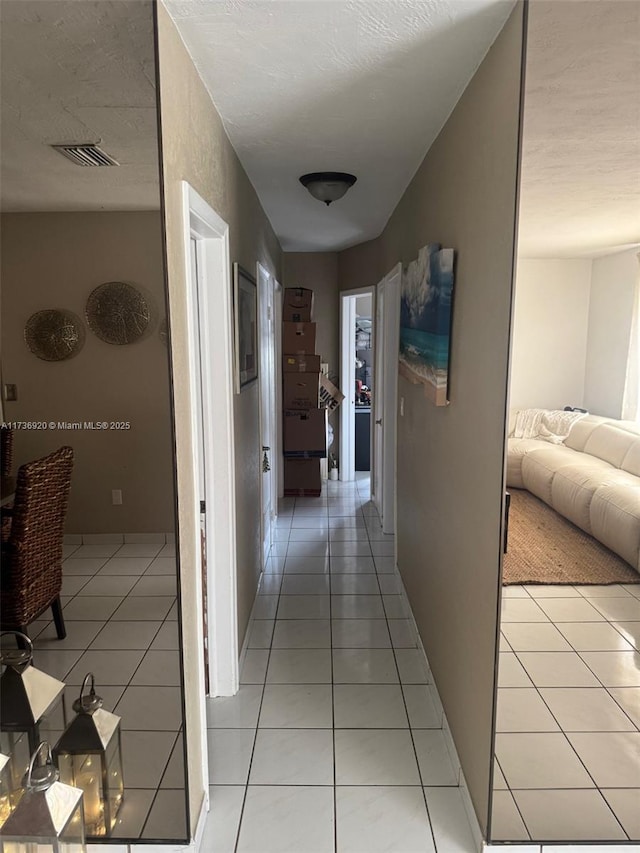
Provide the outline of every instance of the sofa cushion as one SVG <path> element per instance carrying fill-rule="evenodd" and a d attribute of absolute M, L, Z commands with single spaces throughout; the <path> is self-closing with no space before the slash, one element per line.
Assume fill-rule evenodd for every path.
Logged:
<path fill-rule="evenodd" d="M 523 439 L 509 438 L 508 443 L 506 485 L 513 488 L 524 488 L 522 476 L 522 462 L 525 455 L 529 452 L 541 448 L 541 442 L 535 439 Z"/>
<path fill-rule="evenodd" d="M 572 465 L 566 465 L 559 469 L 553 478 L 551 488 L 551 505 L 556 511 L 588 533 L 592 533 L 590 512 L 592 500 L 598 489 L 605 485 L 634 485 L 635 477 L 596 459 L 591 460 L 587 454 L 581 454 L 585 458 Z"/>
<path fill-rule="evenodd" d="M 583 452 L 587 440 L 593 431 L 597 427 L 602 424 L 607 423 L 609 419 L 599 416 L 589 415 L 574 424 L 564 442 L 565 446 L 577 451 Z"/>
<path fill-rule="evenodd" d="M 621 469 L 635 476 L 640 478 L 640 439 L 630 446 L 621 464 Z"/>
<path fill-rule="evenodd" d="M 557 471 L 566 465 L 580 464 L 580 459 L 584 460 L 584 454 L 579 453 L 564 446 L 543 446 L 542 448 L 528 451 L 522 461 L 522 478 L 525 488 L 549 505 L 552 505 L 552 495 L 551 488 L 553 479 Z"/>
<path fill-rule="evenodd" d="M 617 426 L 612 423 L 605 423 L 594 429 L 585 441 L 584 452 L 607 462 L 619 469 L 630 448 L 636 443 L 640 443 L 640 436 Z"/>
<path fill-rule="evenodd" d="M 592 535 L 640 571 L 640 482 L 636 485 L 628 484 L 619 484 L 605 485 L 597 490 L 593 497 L 590 510 Z"/>

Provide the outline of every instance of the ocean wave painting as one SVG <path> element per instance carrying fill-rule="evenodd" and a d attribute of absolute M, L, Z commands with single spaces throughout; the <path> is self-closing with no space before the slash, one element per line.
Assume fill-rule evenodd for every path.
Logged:
<path fill-rule="evenodd" d="M 404 269 L 401 293 L 400 320 L 400 373 L 412 382 L 423 384 L 428 398 L 437 405 L 446 405 L 448 401 L 448 381 L 454 274 L 454 249 L 441 249 L 440 244 L 429 244 L 420 250 L 418 257 Z"/>

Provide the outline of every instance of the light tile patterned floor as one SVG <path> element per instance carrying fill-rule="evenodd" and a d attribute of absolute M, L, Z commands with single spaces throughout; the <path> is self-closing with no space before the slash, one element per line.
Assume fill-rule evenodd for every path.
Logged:
<path fill-rule="evenodd" d="M 381 533 L 378 515 L 370 503 L 368 477 L 352 484 L 329 483 L 321 499 L 286 499 L 279 514 L 271 560 L 255 605 L 238 696 L 208 701 L 208 725 L 211 807 L 202 849 L 210 853 L 459 853 L 472 853 L 474 845 L 441 727 L 442 721 L 429 695 L 426 663 L 408 618 L 408 606 L 394 575 L 393 538 Z"/>
<path fill-rule="evenodd" d="M 640 585 L 598 586 L 509 586 L 504 591 L 498 699 L 496 793 L 494 801 L 494 839 L 549 841 L 640 841 Z"/>
<path fill-rule="evenodd" d="M 34 665 L 68 684 L 65 693 L 68 716 L 73 717 L 72 705 L 78 694 L 84 677 L 89 670 L 95 674 L 97 691 L 105 701 L 103 706 L 121 716 L 125 788 L 125 797 L 113 838 L 177 839 L 185 837 L 185 803 L 176 592 L 175 546 L 161 542 L 105 542 L 114 536 L 84 536 L 85 544 L 65 544 L 62 595 L 67 637 L 59 641 L 52 622 L 46 619 L 30 624 L 29 633 L 34 642 Z M 41 726 L 41 736 L 55 744 L 64 726 L 61 709 Z"/>

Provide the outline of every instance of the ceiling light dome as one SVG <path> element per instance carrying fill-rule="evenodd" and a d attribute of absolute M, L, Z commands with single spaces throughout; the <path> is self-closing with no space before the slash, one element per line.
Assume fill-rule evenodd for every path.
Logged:
<path fill-rule="evenodd" d="M 354 185 L 357 179 L 354 175 L 340 172 L 318 172 L 306 174 L 300 177 L 300 181 L 313 197 L 323 202 L 328 206 L 334 201 L 343 197 L 350 187 Z"/>

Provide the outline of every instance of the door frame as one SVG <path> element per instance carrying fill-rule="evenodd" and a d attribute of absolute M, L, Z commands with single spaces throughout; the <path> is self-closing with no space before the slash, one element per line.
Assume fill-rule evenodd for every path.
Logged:
<path fill-rule="evenodd" d="M 258 309 L 261 315 L 265 304 L 263 300 L 263 285 L 265 281 L 269 292 L 266 306 L 270 311 L 270 326 L 271 338 L 268 344 L 270 351 L 270 365 L 259 364 L 259 384 L 261 460 L 264 452 L 265 440 L 263 429 L 265 413 L 263 393 L 267 370 L 271 373 L 270 416 L 270 439 L 271 443 L 268 457 L 270 468 L 268 475 L 271 487 L 271 526 L 275 521 L 277 514 L 279 479 L 279 467 L 280 459 L 278 439 L 277 365 L 276 322 L 276 296 L 279 286 L 274 276 L 258 261 L 256 267 L 256 279 L 258 287 Z M 261 524 L 262 566 L 264 571 L 270 548 L 265 548 L 267 532 Z M 261 519 L 263 520 L 264 495 L 263 491 L 265 474 L 263 473 L 260 480 L 261 488 Z M 261 357 L 263 352 L 263 343 L 261 339 L 261 327 L 258 323 L 259 351 Z"/>
<path fill-rule="evenodd" d="M 208 658 L 211 696 L 233 696 L 239 688 L 239 666 L 237 612 L 236 531 L 233 344 L 232 322 L 233 314 L 228 225 L 186 181 L 182 181 L 184 253 L 188 304 L 187 342 L 189 351 L 189 368 L 191 440 L 197 443 L 198 419 L 202 419 L 203 444 L 209 450 L 204 459 L 206 500 L 205 527 L 205 550 L 207 585 Z M 192 527 L 187 534 L 193 539 L 191 547 L 196 555 L 201 553 L 197 458 L 193 458 L 190 485 L 195 512 Z M 196 239 L 198 278 L 195 286 L 191 266 L 191 237 Z M 195 571 L 196 596 L 200 613 L 204 607 L 201 573 Z M 194 316 L 198 316 L 200 324 L 200 360 L 195 349 Z M 202 412 L 197 412 L 196 384 L 200 380 L 202 389 Z M 204 649 L 199 647 L 198 654 L 204 682 Z M 205 716 L 205 700 L 200 705 Z M 199 305 L 198 314 L 192 309 Z"/>
<path fill-rule="evenodd" d="M 379 499 L 381 503 L 382 531 L 386 534 L 395 534 L 397 518 L 397 428 L 398 406 L 398 371 L 400 303 L 402 276 L 402 264 L 398 263 L 383 279 L 378 286 L 384 288 L 383 328 L 379 330 L 378 344 L 382 351 L 381 362 L 383 374 L 382 416 L 384 425 L 382 441 L 382 494 Z"/>
<path fill-rule="evenodd" d="M 359 296 L 372 295 L 372 347 L 375 361 L 376 333 L 375 325 L 376 307 L 376 286 L 371 286 L 340 292 L 340 389 L 345 396 L 343 403 L 340 407 L 340 444 L 339 479 L 345 481 L 353 481 L 355 477 L 355 340 L 356 300 Z M 373 453 L 371 453 L 371 473 L 373 476 Z M 373 417 L 371 423 L 371 440 L 373 437 Z M 369 446 L 373 448 L 372 441 Z"/>

